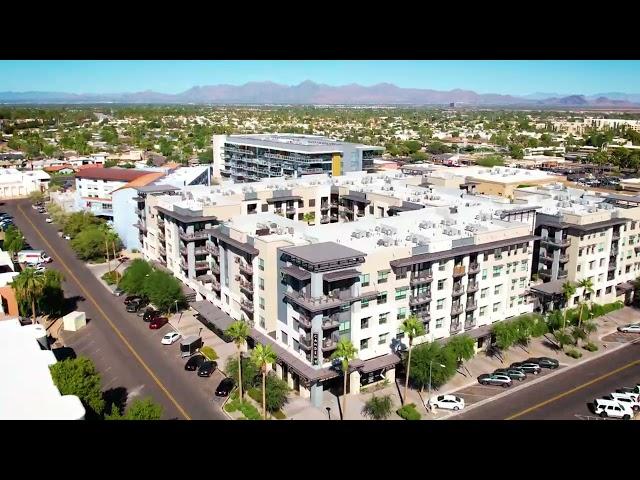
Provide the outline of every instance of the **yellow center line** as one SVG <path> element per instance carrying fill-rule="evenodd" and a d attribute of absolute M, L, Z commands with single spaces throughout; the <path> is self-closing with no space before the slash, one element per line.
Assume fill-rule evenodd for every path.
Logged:
<path fill-rule="evenodd" d="M 139 355 L 137 352 L 107 315 L 94 298 L 86 289 L 62 259 L 58 256 L 57 260 L 62 265 L 69 275 L 73 278 L 87 298 L 91 301 L 114 331 L 142 366 L 153 379 L 161 390 L 166 394 L 169 399 L 176 407 L 179 411 L 188 421 L 192 419 L 173 396 L 162 383 Z M 39 236 L 47 246 L 52 253 L 56 251 L 43 235 L 37 227 L 25 213 L 19 203 L 17 207 L 24 217 L 31 225 Z"/>
<path fill-rule="evenodd" d="M 556 396 L 535 405 L 509 417 L 505 420 L 512 420 L 545 406 L 562 398 L 585 388 L 602 380 L 634 366 L 640 364 L 640 360 L 636 360 L 605 374 L 598 377 L 590 381 L 569 390 Z"/>

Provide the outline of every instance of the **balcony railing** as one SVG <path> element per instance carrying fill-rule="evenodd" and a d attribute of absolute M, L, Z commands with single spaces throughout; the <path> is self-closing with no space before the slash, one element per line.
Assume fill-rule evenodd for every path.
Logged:
<path fill-rule="evenodd" d="M 253 302 L 244 301 L 244 299 L 241 303 L 241 308 L 245 311 L 249 313 L 253 314 L 254 310 L 254 307 Z"/>
<path fill-rule="evenodd" d="M 214 279 L 211 283 L 213 289 L 219 292 L 221 288 L 220 283 Z"/>
<path fill-rule="evenodd" d="M 467 287 L 467 293 L 473 293 L 477 291 L 478 291 L 479 287 L 477 283 L 478 282 L 470 282 Z"/>
<path fill-rule="evenodd" d="M 211 266 L 211 269 L 212 273 L 220 275 L 220 269 L 218 265 L 215 264 Z"/>
<path fill-rule="evenodd" d="M 477 307 L 477 301 L 468 301 L 466 304 L 466 311 L 472 311 L 476 309 Z"/>
<path fill-rule="evenodd" d="M 461 330 L 461 323 L 459 322 L 455 322 L 450 325 L 450 334 L 454 334 L 460 332 Z"/>
<path fill-rule="evenodd" d="M 319 311 L 326 310 L 337 307 L 346 303 L 349 303 L 350 299 L 342 299 L 335 297 L 324 296 L 318 297 L 311 297 L 307 295 L 296 292 L 285 292 L 285 296 L 295 303 L 309 311 Z"/>
<path fill-rule="evenodd" d="M 466 269 L 464 265 L 456 265 L 458 266 L 454 266 L 453 273 L 453 277 L 455 278 L 463 276 L 466 274 Z"/>
<path fill-rule="evenodd" d="M 301 347 L 306 351 L 310 351 L 312 344 L 312 342 L 311 335 L 307 335 L 301 334 L 299 338 L 299 342 Z"/>
<path fill-rule="evenodd" d="M 473 262 L 469 264 L 469 274 L 475 274 L 479 273 L 480 269 L 480 267 L 479 263 L 475 262 Z"/>
<path fill-rule="evenodd" d="M 453 304 L 451 308 L 451 315 L 453 316 L 458 315 L 464 311 L 464 308 L 462 304 Z"/>
<path fill-rule="evenodd" d="M 619 240 L 620 238 L 620 233 L 615 231 L 612 234 L 612 240 Z"/>
<path fill-rule="evenodd" d="M 552 273 L 551 269 L 540 269 L 538 272 L 539 277 L 543 279 L 550 279 L 552 275 Z"/>
<path fill-rule="evenodd" d="M 476 324 L 475 318 L 474 320 L 465 320 L 464 325 L 465 330 L 469 330 L 475 328 Z"/>
<path fill-rule="evenodd" d="M 410 296 L 410 305 L 416 305 L 428 302 L 430 302 L 432 297 L 430 292 L 425 292 L 427 293 L 421 293 L 417 295 L 414 295 Z"/>
<path fill-rule="evenodd" d="M 159 218 L 157 220 L 157 224 L 159 228 L 164 229 L 165 225 L 165 221 Z"/>
<path fill-rule="evenodd" d="M 297 212 L 296 211 L 296 207 L 294 206 L 287 206 L 286 208 L 286 212 L 289 214 Z"/>
<path fill-rule="evenodd" d="M 431 282 L 433 280 L 433 276 L 432 271 L 428 270 L 422 271 L 412 271 L 411 276 L 410 282 L 412 286 L 418 284 Z"/>
<path fill-rule="evenodd" d="M 416 314 L 420 321 L 425 322 L 425 323 L 430 321 L 431 319 L 431 317 L 429 313 L 427 312 L 417 312 Z"/>
<path fill-rule="evenodd" d="M 608 271 L 612 271 L 616 269 L 617 267 L 617 263 L 615 262 L 609 262 Z"/>
<path fill-rule="evenodd" d="M 323 224 L 328 223 L 330 222 L 330 218 L 327 216 L 322 216 L 320 219 L 320 223 Z"/>
<path fill-rule="evenodd" d="M 333 350 L 336 348 L 338 341 L 338 337 L 334 336 L 332 336 L 328 338 L 324 338 L 322 341 L 322 350 L 324 351 L 328 351 Z"/>
<path fill-rule="evenodd" d="M 245 291 L 251 294 L 253 294 L 253 284 L 252 282 L 240 281 L 240 289 Z"/>
<path fill-rule="evenodd" d="M 617 256 L 619 252 L 620 251 L 616 248 L 611 248 L 610 252 L 610 256 Z"/>
<path fill-rule="evenodd" d="M 454 285 L 452 292 L 452 296 L 454 296 L 454 297 L 463 295 L 465 293 L 465 289 L 463 285 Z"/>
<path fill-rule="evenodd" d="M 323 317 L 322 322 L 322 328 L 323 330 L 327 330 L 335 328 L 338 328 L 340 323 L 338 317 L 335 315 L 329 315 L 331 316 Z"/>
<path fill-rule="evenodd" d="M 240 262 L 239 265 L 239 270 L 243 273 L 247 274 L 248 275 L 253 275 L 253 270 L 252 266 L 247 264 L 243 262 Z"/>
<path fill-rule="evenodd" d="M 565 237 L 560 239 L 556 239 L 552 237 L 542 237 L 541 239 L 541 243 L 550 245 L 557 248 L 565 248 L 570 246 L 571 245 L 571 241 L 570 239 Z"/>
<path fill-rule="evenodd" d="M 322 211 L 328 210 L 329 208 L 329 204 L 321 204 L 320 209 Z"/>
<path fill-rule="evenodd" d="M 180 229 L 179 230 L 179 236 L 182 240 L 189 241 L 193 241 L 198 240 L 207 239 L 209 238 L 209 234 L 205 231 L 203 230 L 189 234 Z"/>
<path fill-rule="evenodd" d="M 303 328 L 310 329 L 312 325 L 311 324 L 311 320 L 308 316 L 304 315 L 299 315 L 298 323 L 299 321 L 299 323 Z"/>
<path fill-rule="evenodd" d="M 558 270 L 558 279 L 560 279 L 567 278 L 568 274 L 568 271 L 566 270 Z"/>

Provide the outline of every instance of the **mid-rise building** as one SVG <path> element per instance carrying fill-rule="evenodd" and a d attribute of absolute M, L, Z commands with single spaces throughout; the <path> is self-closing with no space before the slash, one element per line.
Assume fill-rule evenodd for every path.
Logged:
<path fill-rule="evenodd" d="M 6 199 L 26 197 L 33 192 L 46 192 L 49 188 L 50 175 L 45 172 L 40 170 L 28 171 L 20 171 L 14 168 L 2 168 L 0 171 L 0 199 Z"/>

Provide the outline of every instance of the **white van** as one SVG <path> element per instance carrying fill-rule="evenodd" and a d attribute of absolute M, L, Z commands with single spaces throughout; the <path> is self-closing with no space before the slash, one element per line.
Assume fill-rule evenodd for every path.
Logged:
<path fill-rule="evenodd" d="M 594 412 L 602 417 L 621 418 L 627 420 L 631 419 L 633 416 L 633 411 L 629 406 L 621 404 L 614 400 L 602 399 L 595 399 L 593 403 L 594 407 Z"/>
<path fill-rule="evenodd" d="M 614 400 L 627 405 L 633 410 L 636 411 L 640 410 L 640 403 L 638 403 L 638 394 L 628 393 L 612 392 L 609 396 Z"/>

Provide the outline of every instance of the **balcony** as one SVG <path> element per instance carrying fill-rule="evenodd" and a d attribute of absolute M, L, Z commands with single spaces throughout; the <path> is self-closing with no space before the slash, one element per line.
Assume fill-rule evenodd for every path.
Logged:
<path fill-rule="evenodd" d="M 464 265 L 456 265 L 458 266 L 454 266 L 453 273 L 453 277 L 456 278 L 464 276 L 466 273 L 466 269 Z"/>
<path fill-rule="evenodd" d="M 563 279 L 568 277 L 568 271 L 566 270 L 558 270 L 558 279 Z"/>
<path fill-rule="evenodd" d="M 453 316 L 458 315 L 464 311 L 464 308 L 462 304 L 453 304 L 451 308 L 451 316 Z"/>
<path fill-rule="evenodd" d="M 207 242 L 205 246 L 206 251 L 216 256 L 220 255 L 219 254 L 219 249 L 216 245 L 211 242 Z"/>
<path fill-rule="evenodd" d="M 194 264 L 196 270 L 210 269 L 209 268 L 209 262 L 207 261 L 195 261 Z"/>
<path fill-rule="evenodd" d="M 159 218 L 158 217 L 157 222 L 158 228 L 163 229 L 165 228 L 165 221 Z"/>
<path fill-rule="evenodd" d="M 571 241 L 569 238 L 565 237 L 560 239 L 556 239 L 551 237 L 542 237 L 541 239 L 541 243 L 544 244 L 551 245 L 552 247 L 559 248 L 565 248 L 570 246 L 571 245 Z"/>
<path fill-rule="evenodd" d="M 209 234 L 206 231 L 202 230 L 192 233 L 189 234 L 180 229 L 179 230 L 179 235 L 180 239 L 186 241 L 205 240 L 209 238 Z"/>
<path fill-rule="evenodd" d="M 618 231 L 613 231 L 612 236 L 612 240 L 619 240 L 620 238 L 620 232 Z"/>
<path fill-rule="evenodd" d="M 410 296 L 410 305 L 413 306 L 429 302 L 431 301 L 431 293 L 429 292 L 425 292 L 427 293 L 423 293 L 416 295 L 414 295 Z"/>
<path fill-rule="evenodd" d="M 287 206 L 286 209 L 286 213 L 289 214 L 294 214 L 296 211 L 296 207 L 294 206 Z"/>
<path fill-rule="evenodd" d="M 469 330 L 475 328 L 476 324 L 475 318 L 471 320 L 465 320 L 464 324 L 464 328 L 465 330 Z"/>
<path fill-rule="evenodd" d="M 430 322 L 431 318 L 429 312 L 423 311 L 417 311 L 416 314 L 419 320 L 425 323 Z"/>
<path fill-rule="evenodd" d="M 562 263 L 567 263 L 569 260 L 569 256 L 566 254 L 561 254 L 559 257 L 559 262 Z"/>
<path fill-rule="evenodd" d="M 618 248 L 612 247 L 610 251 L 610 256 L 613 257 L 617 256 L 619 252 Z"/>
<path fill-rule="evenodd" d="M 301 314 L 299 317 L 298 321 L 301 326 L 306 329 L 311 329 L 312 326 L 310 317 Z"/>
<path fill-rule="evenodd" d="M 219 292 L 221 288 L 220 283 L 214 279 L 213 280 L 211 283 L 213 290 L 215 290 Z"/>
<path fill-rule="evenodd" d="M 330 204 L 331 208 L 338 208 L 339 205 L 337 201 L 332 201 Z"/>
<path fill-rule="evenodd" d="M 433 278 L 432 270 L 425 270 L 423 271 L 412 271 L 411 276 L 410 282 L 412 286 L 415 285 L 432 282 Z"/>
<path fill-rule="evenodd" d="M 310 351 L 312 346 L 312 342 L 311 335 L 307 335 L 301 334 L 299 338 L 300 347 L 304 350 L 306 351 Z"/>
<path fill-rule="evenodd" d="M 322 211 L 325 211 L 329 209 L 329 204 L 323 204 L 320 206 L 320 210 Z"/>
<path fill-rule="evenodd" d="M 463 285 L 458 284 L 453 286 L 452 295 L 454 297 L 457 297 L 462 295 L 465 293 L 465 289 Z"/>
<path fill-rule="evenodd" d="M 608 271 L 614 271 L 617 267 L 617 263 L 615 262 L 609 262 Z"/>
<path fill-rule="evenodd" d="M 356 216 L 360 217 L 364 217 L 365 215 L 365 211 L 363 210 L 359 210 L 356 212 Z"/>
<path fill-rule="evenodd" d="M 218 275 L 220 274 L 220 270 L 218 265 L 216 264 L 215 264 L 211 266 L 211 270 L 214 274 Z"/>
<path fill-rule="evenodd" d="M 163 242 L 165 241 L 165 235 L 164 230 L 160 229 L 162 230 L 158 230 L 158 239 Z"/>
<path fill-rule="evenodd" d="M 473 293 L 478 291 L 479 287 L 477 283 L 478 282 L 470 282 L 467 287 L 467 293 Z"/>
<path fill-rule="evenodd" d="M 253 284 L 252 282 L 242 281 L 241 279 L 240 284 L 240 289 L 245 292 L 250 294 L 253 295 Z"/>
<path fill-rule="evenodd" d="M 466 306 L 466 311 L 468 312 L 477 309 L 477 301 L 467 301 Z"/>
<path fill-rule="evenodd" d="M 328 351 L 335 350 L 336 347 L 338 342 L 338 337 L 334 336 L 328 338 L 324 338 L 322 342 L 322 349 L 324 352 Z"/>
<path fill-rule="evenodd" d="M 166 256 L 166 250 L 164 246 L 160 245 L 159 245 L 158 249 L 161 255 Z"/>
<path fill-rule="evenodd" d="M 323 224 L 330 223 L 330 217 L 326 216 L 322 216 L 320 219 L 320 223 Z"/>
<path fill-rule="evenodd" d="M 291 292 L 285 292 L 285 296 L 294 303 L 311 312 L 321 311 L 335 308 L 350 302 L 350 299 L 342 299 L 335 297 L 324 296 L 318 297 L 313 297 L 293 291 Z"/>
<path fill-rule="evenodd" d="M 253 275 L 253 270 L 252 266 L 247 264 L 244 262 L 240 262 L 239 265 L 239 271 L 247 275 Z"/>
<path fill-rule="evenodd" d="M 205 246 L 196 246 L 194 249 L 194 254 L 197 255 L 206 255 L 209 253 Z"/>
<path fill-rule="evenodd" d="M 543 279 L 551 279 L 552 275 L 552 273 L 551 269 L 540 269 L 538 272 L 539 277 Z"/>
<path fill-rule="evenodd" d="M 468 272 L 470 275 L 479 273 L 480 269 L 480 267 L 479 263 L 475 262 L 473 262 L 469 264 L 469 272 Z"/>
<path fill-rule="evenodd" d="M 554 259 L 553 254 L 547 253 L 541 253 L 539 258 L 540 258 L 541 261 L 546 262 L 553 262 Z"/>
<path fill-rule="evenodd" d="M 337 315 L 330 315 L 332 316 L 323 317 L 322 322 L 322 329 L 324 330 L 328 330 L 336 328 L 338 328 L 340 323 L 338 319 Z"/>
<path fill-rule="evenodd" d="M 143 221 L 142 223 L 140 221 L 133 225 L 133 226 L 139 229 L 141 233 L 142 232 L 146 232 L 148 231 L 146 226 Z"/>
<path fill-rule="evenodd" d="M 243 300 L 241 303 L 241 309 L 253 315 L 254 309 L 254 307 L 253 302 L 251 302 Z"/>
<path fill-rule="evenodd" d="M 456 323 L 451 323 L 450 328 L 450 334 L 455 334 L 460 332 L 461 330 L 461 326 L 460 322 L 454 322 Z"/>

